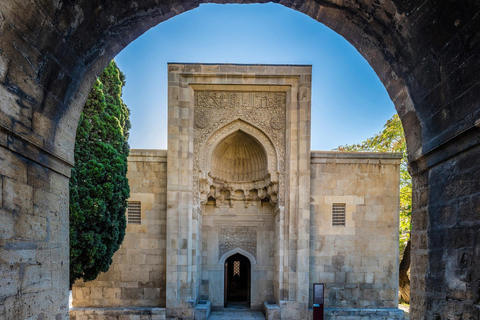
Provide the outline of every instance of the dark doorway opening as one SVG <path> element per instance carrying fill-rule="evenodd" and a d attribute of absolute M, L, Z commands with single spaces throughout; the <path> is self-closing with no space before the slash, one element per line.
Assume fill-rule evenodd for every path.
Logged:
<path fill-rule="evenodd" d="M 242 255 L 237 253 L 228 258 L 225 263 L 225 281 L 224 308 L 250 308 L 251 265 L 249 259 Z"/>

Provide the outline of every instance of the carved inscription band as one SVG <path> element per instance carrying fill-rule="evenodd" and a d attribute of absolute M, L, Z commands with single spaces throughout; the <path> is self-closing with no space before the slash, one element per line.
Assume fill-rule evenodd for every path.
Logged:
<path fill-rule="evenodd" d="M 286 96 L 285 92 L 239 92 L 217 91 L 195 91 L 195 107 L 208 108 L 223 108 L 221 109 L 230 108 L 236 108 L 240 107 L 249 108 L 275 108 L 283 106 L 285 102 Z"/>

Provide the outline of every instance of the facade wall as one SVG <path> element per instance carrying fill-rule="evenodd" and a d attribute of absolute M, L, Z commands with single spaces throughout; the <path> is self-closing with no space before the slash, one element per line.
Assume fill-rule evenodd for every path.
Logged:
<path fill-rule="evenodd" d="M 166 255 L 165 249 L 166 221 L 166 181 L 167 177 L 166 156 L 166 150 L 130 150 L 130 155 L 128 159 L 128 176 L 130 188 L 130 201 L 141 201 L 141 224 L 127 224 L 126 235 L 120 248 L 115 254 L 109 271 L 98 276 L 96 280 L 88 282 L 77 281 L 72 290 L 74 307 L 94 306 L 109 307 L 119 306 L 124 307 L 144 306 L 155 307 L 165 307 Z"/>
<path fill-rule="evenodd" d="M 131 191 L 130 201 L 141 201 L 142 224 L 128 224 L 125 239 L 109 271 L 90 283 L 77 282 L 73 290 L 74 307 L 165 307 L 165 317 L 191 319 L 198 300 L 211 300 L 213 308 L 222 309 L 225 302 L 225 260 L 237 252 L 250 260 L 251 272 L 249 301 L 251 309 L 261 309 L 263 301 L 274 300 L 279 304 L 282 319 L 305 319 L 310 317 L 307 307 L 312 306 L 312 283 L 326 283 L 326 308 L 343 308 L 368 309 L 397 307 L 398 273 L 398 199 L 400 154 L 310 152 L 310 98 L 311 66 L 260 66 L 169 64 L 169 150 L 131 150 L 128 175 Z M 345 204 L 345 226 L 332 226 L 332 204 Z"/>
<path fill-rule="evenodd" d="M 311 202 L 310 259 L 310 304 L 312 299 L 312 283 L 325 283 L 325 307 L 330 308 L 397 308 L 398 300 L 398 274 L 399 256 L 398 233 L 399 215 L 398 211 L 399 197 L 399 167 L 401 155 L 394 154 L 325 152 L 312 152 L 311 165 Z M 345 226 L 332 226 L 332 207 L 334 203 L 346 205 Z"/>
<path fill-rule="evenodd" d="M 219 191 L 227 189 L 231 195 L 239 189 L 247 194 L 256 189 L 259 198 L 267 196 L 276 205 L 284 228 L 279 229 L 279 236 L 282 246 L 276 246 L 271 254 L 279 272 L 273 274 L 274 297 L 278 300 L 287 300 L 292 318 L 307 313 L 309 269 L 309 239 L 310 213 L 309 209 L 310 157 L 311 66 L 273 65 L 242 65 L 168 64 L 168 139 L 167 222 L 168 226 L 166 238 L 167 254 L 166 313 L 168 317 L 187 318 L 192 316 L 192 302 L 198 301 L 201 284 L 202 265 L 197 264 L 203 245 L 199 240 L 207 237 L 200 228 L 207 225 L 199 212 L 211 192 L 210 186 L 217 184 L 211 175 L 211 156 L 221 140 L 240 130 L 258 140 L 267 154 L 267 177 L 258 181 L 226 181 L 222 182 Z M 222 194 L 214 193 L 213 198 L 222 198 Z"/>

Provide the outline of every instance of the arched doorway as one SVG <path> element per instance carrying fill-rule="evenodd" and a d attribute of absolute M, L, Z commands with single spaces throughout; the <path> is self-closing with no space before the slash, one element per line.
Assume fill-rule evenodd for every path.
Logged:
<path fill-rule="evenodd" d="M 251 273 L 251 264 L 248 258 L 238 253 L 231 256 L 225 261 L 224 268 L 224 277 L 225 281 L 224 286 L 224 308 L 248 308 L 250 305 Z"/>

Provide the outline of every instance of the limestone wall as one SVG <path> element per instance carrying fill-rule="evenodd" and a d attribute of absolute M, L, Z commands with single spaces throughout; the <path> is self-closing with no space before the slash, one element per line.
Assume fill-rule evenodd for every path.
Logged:
<path fill-rule="evenodd" d="M 66 319 L 67 314 L 62 305 L 68 298 L 68 271 L 69 267 L 68 252 L 68 218 L 68 177 L 70 169 L 65 163 L 61 163 L 50 154 L 41 152 L 34 154 L 42 160 L 34 162 L 4 147 L 2 143 L 8 141 L 13 145 L 19 143 L 16 136 L 5 135 L 0 124 L 0 319 L 54 319 Z M 41 165 L 42 161 L 50 163 L 50 169 Z"/>
<path fill-rule="evenodd" d="M 350 308 L 397 308 L 399 251 L 398 246 L 398 236 L 399 166 L 401 154 L 321 152 L 311 152 L 311 229 L 310 256 L 310 306 L 312 302 L 312 283 L 325 283 L 325 308 L 345 307 Z M 334 203 L 346 205 L 345 226 L 332 226 L 332 207 Z"/>
<path fill-rule="evenodd" d="M 167 154 L 165 150 L 130 150 L 130 155 L 128 159 L 128 176 L 130 188 L 130 201 L 141 201 L 141 224 L 127 224 L 127 228 L 125 238 L 120 248 L 113 257 L 113 262 L 108 272 L 100 275 L 95 281 L 87 282 L 77 281 L 73 289 L 73 307 L 89 306 L 108 307 L 116 306 L 129 307 L 138 306 L 165 307 L 166 256 L 165 249 L 166 219 L 166 188 Z"/>
<path fill-rule="evenodd" d="M 223 304 L 220 295 L 212 296 L 210 291 L 215 283 L 211 282 L 213 271 L 199 281 L 198 274 L 207 275 L 203 265 L 191 263 L 198 260 L 198 254 L 205 251 L 198 239 L 207 239 L 217 231 L 210 229 L 220 226 L 197 213 L 210 197 L 217 199 L 242 197 L 237 191 L 252 198 L 252 189 L 262 200 L 266 197 L 281 209 L 279 219 L 284 226 L 280 229 L 278 237 L 283 245 L 262 249 L 272 263 L 271 278 L 266 269 L 262 270 L 272 282 L 266 290 L 260 289 L 258 300 L 268 297 L 263 292 L 274 292 L 274 298 L 287 301 L 295 312 L 285 317 L 301 318 L 296 310 L 307 310 L 309 263 L 308 231 L 310 226 L 310 194 L 309 190 L 310 176 L 309 164 L 310 146 L 311 66 L 273 65 L 238 65 L 180 64 L 170 63 L 168 67 L 168 136 L 167 233 L 166 237 L 167 253 L 166 316 L 186 318 L 192 316 L 191 301 L 199 300 L 195 293 L 206 292 L 208 282 L 208 296 L 216 306 Z M 219 171 L 210 170 L 221 162 L 216 152 L 224 140 L 239 130 L 256 139 L 266 153 L 268 175 L 263 180 L 247 181 L 221 181 L 211 174 Z M 270 243 L 262 240 L 276 235 L 273 211 L 268 222 L 260 221 L 252 214 L 254 223 L 235 220 L 229 221 L 239 227 L 258 226 L 256 239 L 264 245 Z M 257 292 L 252 283 L 252 307 L 254 307 Z M 256 160 L 265 159 L 255 150 Z M 279 264 L 277 268 L 280 272 L 273 274 L 275 262 Z M 222 190 L 229 190 L 230 195 L 223 195 Z M 208 248 L 207 259 L 213 259 Z M 259 169 L 256 165 L 249 168 Z"/>

